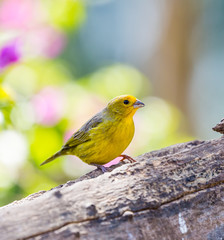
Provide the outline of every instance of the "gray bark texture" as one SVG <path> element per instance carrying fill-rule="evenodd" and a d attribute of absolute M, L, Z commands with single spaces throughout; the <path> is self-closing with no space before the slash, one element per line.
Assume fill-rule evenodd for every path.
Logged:
<path fill-rule="evenodd" d="M 121 163 L 114 167 L 112 171 L 102 174 L 99 170 L 95 170 L 78 179 L 57 187 L 48 191 L 42 191 L 31 195 L 26 198 L 0 208 L 0 240 L 29 239 L 45 239 L 62 240 L 87 239 L 120 240 L 124 239 L 155 240 L 190 240 L 213 240 L 224 239 L 224 136 L 219 139 L 207 141 L 194 141 L 175 145 L 156 151 L 144 154 L 136 158 L 137 163 Z"/>

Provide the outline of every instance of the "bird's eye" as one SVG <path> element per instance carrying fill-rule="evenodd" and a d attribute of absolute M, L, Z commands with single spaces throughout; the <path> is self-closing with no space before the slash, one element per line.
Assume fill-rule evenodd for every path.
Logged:
<path fill-rule="evenodd" d="M 127 104 L 125 105 L 129 104 L 129 101 L 128 100 L 124 100 L 124 104 Z"/>

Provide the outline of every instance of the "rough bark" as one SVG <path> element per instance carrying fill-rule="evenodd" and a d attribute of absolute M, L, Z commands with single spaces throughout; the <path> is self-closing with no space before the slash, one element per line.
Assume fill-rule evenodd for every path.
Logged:
<path fill-rule="evenodd" d="M 56 240 L 69 239 L 139 239 L 152 240 L 207 239 L 212 240 L 224 238 L 224 147 L 224 136 L 219 139 L 207 141 L 194 141 L 175 145 L 156 151 L 144 154 L 136 158 L 137 162 L 133 164 L 121 163 L 110 172 L 103 174 L 98 170 L 93 171 L 77 180 L 68 182 L 51 190 L 39 192 L 5 206 L 0 209 L 0 240 L 27 239 L 52 239 Z"/>

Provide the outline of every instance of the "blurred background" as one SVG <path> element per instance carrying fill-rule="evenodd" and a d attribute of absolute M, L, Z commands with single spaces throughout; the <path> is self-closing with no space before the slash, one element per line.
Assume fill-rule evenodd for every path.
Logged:
<path fill-rule="evenodd" d="M 40 163 L 57 151 L 70 136 L 75 131 L 94 114 L 103 108 L 110 99 L 121 94 L 131 94 L 143 101 L 147 105 L 135 114 L 136 134 L 126 153 L 134 156 L 177 143 L 196 139 L 208 139 L 220 137 L 217 133 L 212 132 L 211 128 L 223 118 L 224 84 L 224 1 L 194 0 L 85 0 L 0 0 L 0 206 L 38 191 L 47 190 L 94 169 L 73 156 L 61 158 L 40 168 Z"/>

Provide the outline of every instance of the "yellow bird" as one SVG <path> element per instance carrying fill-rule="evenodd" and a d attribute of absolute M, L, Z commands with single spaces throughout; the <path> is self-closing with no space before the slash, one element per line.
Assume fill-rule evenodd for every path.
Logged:
<path fill-rule="evenodd" d="M 52 161 L 58 157 L 64 155 L 76 155 L 84 162 L 88 164 L 93 165 L 99 168 L 104 172 L 108 170 L 103 165 L 109 162 L 119 156 L 123 157 L 122 162 L 125 158 L 131 162 L 135 162 L 135 160 L 126 155 L 120 155 L 128 146 L 133 138 L 135 129 L 134 127 L 133 116 L 138 108 L 144 107 L 144 103 L 132 96 L 128 95 L 122 95 L 111 100 L 105 108 L 94 116 L 88 121 L 76 132 L 72 136 L 65 144 L 62 149 L 46 160 L 41 165 L 45 164 Z"/>

